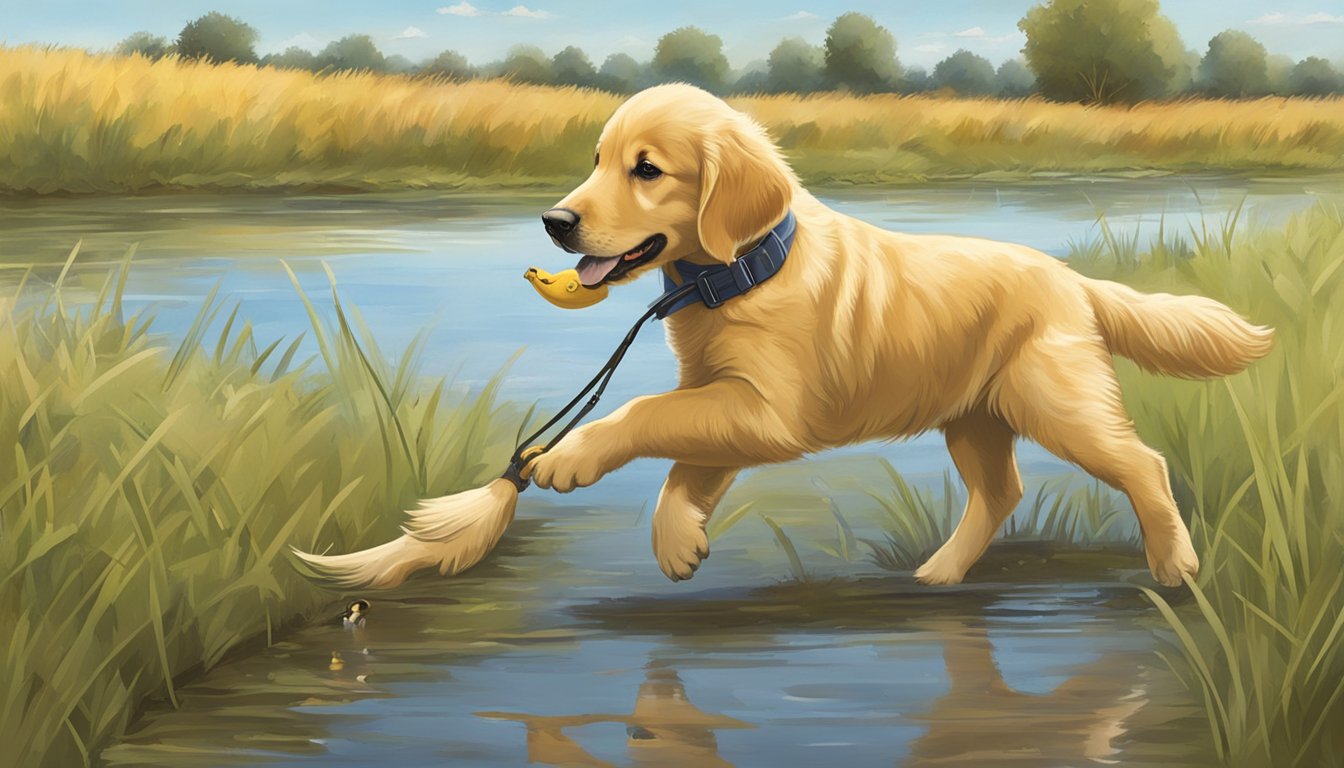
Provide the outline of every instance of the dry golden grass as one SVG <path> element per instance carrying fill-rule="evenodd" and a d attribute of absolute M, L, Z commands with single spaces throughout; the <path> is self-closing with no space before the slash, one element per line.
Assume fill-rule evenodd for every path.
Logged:
<path fill-rule="evenodd" d="M 23 192 L 116 192 L 168 187 L 246 188 L 296 186 L 360 189 L 475 185 L 564 184 L 586 173 L 595 137 L 621 97 L 589 90 L 524 86 L 500 81 L 452 82 L 360 73 L 320 76 L 300 71 L 92 54 L 83 51 L 27 46 L 0 50 L 0 190 Z M 807 182 L 861 182 L 998 173 L 1068 172 L 1085 173 L 1161 170 L 1326 170 L 1344 168 L 1344 99 L 1313 100 L 1272 98 L 1244 102 L 1188 101 L 1105 108 L 1047 102 L 824 94 L 735 98 L 732 102 L 765 122 Z"/>
<path fill-rule="evenodd" d="M 927 176 L 1006 172 L 1108 172 L 1142 170 L 1185 170 L 1344 169 L 1344 99 L 1313 100 L 1275 97 L 1244 101 L 1194 100 L 1102 107 L 1039 100 L 955 99 L 933 96 L 876 96 L 860 98 L 839 94 L 807 96 L 755 97 L 738 103 L 763 123 L 787 150 L 804 179 L 880 180 L 898 175 Z"/>

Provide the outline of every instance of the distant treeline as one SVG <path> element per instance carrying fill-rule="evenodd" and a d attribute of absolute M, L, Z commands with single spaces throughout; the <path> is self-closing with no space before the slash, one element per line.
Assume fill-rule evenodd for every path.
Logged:
<path fill-rule="evenodd" d="M 796 93 L 843 90 L 857 93 L 915 93 L 945 91 L 967 96 L 1019 97 L 1039 94 L 1051 99 L 1097 103 L 1133 102 L 1186 95 L 1239 98 L 1273 95 L 1321 96 L 1344 93 L 1344 76 L 1328 59 L 1312 56 L 1296 62 L 1286 56 L 1272 55 L 1248 33 L 1228 29 L 1209 40 L 1204 55 L 1186 48 L 1172 22 L 1161 14 L 1156 0 L 1050 0 L 1029 10 L 1018 25 L 1026 37 L 1022 59 L 1008 59 L 996 67 L 987 59 L 962 48 L 927 71 L 920 67 L 901 67 L 894 35 L 870 17 L 859 13 L 843 13 L 830 25 L 823 45 L 817 46 L 795 37 L 782 40 L 765 59 L 734 71 L 723 52 L 722 38 L 695 27 L 681 27 L 659 38 L 652 61 L 642 62 L 624 53 L 612 54 L 598 67 L 580 47 L 569 46 L 551 56 L 533 45 L 514 46 L 503 60 L 477 65 L 451 49 L 419 64 L 399 55 L 385 56 L 367 34 L 351 34 L 316 52 L 297 47 L 259 57 L 255 51 L 257 29 L 238 19 L 214 11 L 186 24 L 174 40 L 139 31 L 117 44 L 117 53 L 155 58 L 167 55 L 323 72 L 370 71 L 460 79 L 505 78 L 524 83 L 595 88 L 617 93 L 630 93 L 660 82 L 687 81 L 719 94 Z"/>

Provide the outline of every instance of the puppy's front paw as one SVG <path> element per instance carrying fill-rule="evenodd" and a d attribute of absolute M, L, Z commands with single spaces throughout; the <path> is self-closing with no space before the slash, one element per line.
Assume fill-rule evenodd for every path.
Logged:
<path fill-rule="evenodd" d="M 653 523 L 653 550 L 659 566 L 665 575 L 674 582 L 691 579 L 703 560 L 709 556 L 709 543 L 704 527 L 704 517 L 697 512 L 686 512 L 679 514 L 655 515 Z"/>
<path fill-rule="evenodd" d="M 589 440 L 584 438 L 581 431 L 576 431 L 528 464 L 525 476 L 539 487 L 566 493 L 577 487 L 585 487 L 596 483 L 605 473 L 602 457 Z"/>

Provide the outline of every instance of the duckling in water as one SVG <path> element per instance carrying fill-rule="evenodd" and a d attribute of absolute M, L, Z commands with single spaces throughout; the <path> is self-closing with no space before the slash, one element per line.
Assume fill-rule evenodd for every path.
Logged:
<path fill-rule="evenodd" d="M 344 667 L 344 659 L 338 651 L 332 651 L 331 658 L 329 665 L 329 669 L 332 671 L 341 671 Z"/>
<path fill-rule="evenodd" d="M 358 599 L 350 603 L 345 611 L 341 616 L 343 629 L 352 629 L 361 628 L 365 625 L 366 617 L 370 607 L 370 603 L 362 599 Z"/>

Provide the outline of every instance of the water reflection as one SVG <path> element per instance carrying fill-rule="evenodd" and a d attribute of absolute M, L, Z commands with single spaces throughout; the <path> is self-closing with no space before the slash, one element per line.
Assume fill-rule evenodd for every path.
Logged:
<path fill-rule="evenodd" d="M 631 714 L 585 714 L 562 716 L 531 715 L 502 712 L 480 712 L 479 716 L 490 719 L 518 721 L 525 724 L 528 762 L 557 766 L 612 766 L 584 749 L 567 730 L 598 723 L 619 723 L 625 725 L 627 754 L 632 766 L 733 766 L 719 754 L 716 730 L 752 728 L 750 724 L 727 715 L 702 711 L 689 699 L 683 682 L 676 670 L 663 661 L 651 659 L 645 668 L 645 679 L 637 691 Z"/>
<path fill-rule="evenodd" d="M 1129 719 L 1148 703 L 1148 692 L 1136 659 L 1126 654 L 1104 655 L 1096 661 L 1072 668 L 1067 679 L 1045 694 L 1023 693 L 1007 683 L 995 658 L 995 650 L 986 629 L 947 621 L 934 630 L 942 639 L 944 664 L 949 684 L 948 692 L 932 703 L 927 712 L 911 718 L 927 725 L 926 733 L 912 743 L 905 766 L 1070 765 L 1093 761 L 1114 761 L 1119 752 L 1117 741 L 1127 733 Z"/>
<path fill-rule="evenodd" d="M 1123 763 L 1133 765 L 1198 764 L 1200 732 L 1197 711 L 1179 700 L 1173 681 L 1151 675 L 1152 653 L 1135 647 L 1132 590 L 986 588 L 915 596 L 874 580 L 814 586 L 787 584 L 726 596 L 698 596 L 696 621 L 686 615 L 692 600 L 634 599 L 603 602 L 577 611 L 610 632 L 656 632 L 630 712 L 578 710 L 571 714 L 500 711 L 478 712 L 478 717 L 524 724 L 527 760 L 546 765 L 716 766 L 749 765 L 871 764 L 881 759 L 911 768 L 934 766 L 1021 766 Z M 722 731 L 754 729 L 753 734 L 724 740 Z M 817 654 L 847 648 L 847 662 Z M 812 602 L 816 592 L 830 592 L 832 601 Z"/>
<path fill-rule="evenodd" d="M 1119 760 L 1128 765 L 1190 765 L 1207 733 L 1198 709 L 1171 676 L 1152 671 L 1154 639 L 1139 620 L 1151 610 L 1140 594 L 1093 558 L 1084 564 L 1019 546 L 995 548 L 987 555 L 985 575 L 1011 573 L 1017 584 L 986 581 L 933 591 L 895 575 L 749 584 L 760 558 L 722 547 L 715 579 L 690 592 L 669 589 L 613 553 L 638 550 L 641 567 L 646 531 L 613 526 L 624 514 L 568 511 L 565 524 L 522 525 L 489 562 L 458 580 L 419 579 L 375 599 L 365 626 L 348 632 L 333 621 L 295 633 L 289 642 L 230 663 L 178 691 L 181 709 L 152 708 L 123 743 L 101 754 L 105 763 L 139 766 L 322 765 L 326 768 L 382 764 L 393 753 L 400 764 L 709 766 L 744 765 L 1072 765 Z M 1105 582 L 1086 584 L 1084 579 L 1106 573 Z"/>

